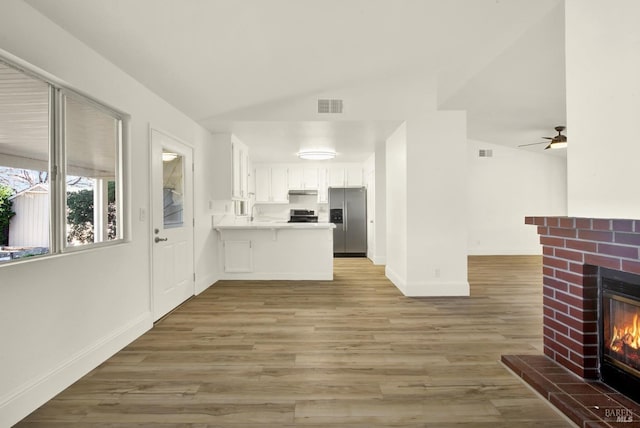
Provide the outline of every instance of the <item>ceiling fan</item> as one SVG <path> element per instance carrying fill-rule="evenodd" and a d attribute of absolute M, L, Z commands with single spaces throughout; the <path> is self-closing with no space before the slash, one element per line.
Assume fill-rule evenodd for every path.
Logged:
<path fill-rule="evenodd" d="M 520 145 L 517 147 L 521 147 L 542 144 L 548 144 L 545 150 L 550 149 L 558 149 L 567 147 L 567 137 L 561 133 L 566 129 L 565 126 L 556 126 L 555 129 L 559 134 L 553 137 L 543 137 L 544 139 L 551 140 L 550 142 L 543 141 L 543 142 Z"/>

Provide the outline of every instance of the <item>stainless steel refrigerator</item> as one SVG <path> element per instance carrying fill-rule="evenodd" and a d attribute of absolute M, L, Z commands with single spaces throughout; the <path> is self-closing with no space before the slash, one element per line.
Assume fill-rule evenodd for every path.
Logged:
<path fill-rule="evenodd" d="M 366 187 L 358 188 L 329 188 L 329 221 L 336 225 L 333 236 L 334 256 L 360 256 L 365 257 L 367 252 L 367 227 L 366 204 Z"/>

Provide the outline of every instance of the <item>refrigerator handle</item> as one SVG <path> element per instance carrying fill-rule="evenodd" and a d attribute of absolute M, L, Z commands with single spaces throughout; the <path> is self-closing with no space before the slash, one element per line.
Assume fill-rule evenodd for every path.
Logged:
<path fill-rule="evenodd" d="M 344 225 L 344 231 L 346 232 L 348 229 L 348 218 L 349 220 L 348 213 L 348 201 L 345 201 L 345 203 L 343 207 L 344 215 L 344 221 L 343 219 Z"/>

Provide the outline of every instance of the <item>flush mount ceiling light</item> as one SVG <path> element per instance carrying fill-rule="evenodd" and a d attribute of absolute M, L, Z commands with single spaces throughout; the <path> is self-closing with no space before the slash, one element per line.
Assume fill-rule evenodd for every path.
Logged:
<path fill-rule="evenodd" d="M 303 150 L 297 153 L 297 154 L 300 159 L 309 160 L 326 160 L 335 158 L 337 152 L 329 150 Z"/>
<path fill-rule="evenodd" d="M 177 153 L 167 152 L 163 152 L 162 154 L 162 158 L 163 162 L 169 162 L 177 158 L 178 156 L 178 154 Z"/>

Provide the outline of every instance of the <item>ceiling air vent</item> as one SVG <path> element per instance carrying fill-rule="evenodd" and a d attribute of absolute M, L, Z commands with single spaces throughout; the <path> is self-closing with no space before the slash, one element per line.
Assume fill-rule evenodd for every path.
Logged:
<path fill-rule="evenodd" d="M 318 113 L 343 113 L 343 100 L 339 99 L 318 99 Z"/>
<path fill-rule="evenodd" d="M 493 155 L 492 149 L 479 149 L 479 157 L 492 157 Z"/>

